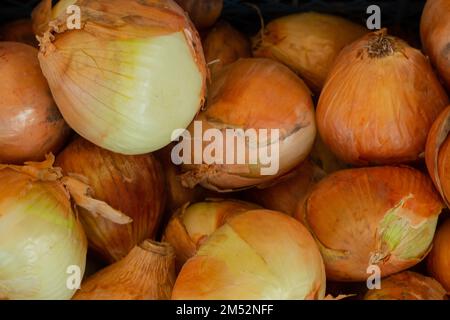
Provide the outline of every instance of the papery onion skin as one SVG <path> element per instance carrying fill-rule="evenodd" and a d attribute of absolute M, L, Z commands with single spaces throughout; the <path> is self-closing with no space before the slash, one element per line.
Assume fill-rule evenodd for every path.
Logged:
<path fill-rule="evenodd" d="M 183 267 L 176 281 L 172 295 L 172 299 L 230 299 L 237 300 L 246 299 L 250 300 L 291 299 L 320 299 L 324 297 L 325 291 L 325 273 L 322 259 L 313 238 L 303 225 L 294 219 L 282 213 L 266 210 L 253 210 L 238 215 L 228 220 L 226 224 L 213 233 L 200 249 L 195 257 L 191 258 Z"/>
<path fill-rule="evenodd" d="M 77 276 L 73 273 L 79 267 L 79 277 L 83 276 L 86 261 L 87 243 L 84 232 L 71 207 L 71 203 L 66 191 L 61 185 L 52 181 L 37 181 L 26 174 L 17 172 L 10 169 L 0 169 L 0 235 L 0 298 L 13 300 L 70 299 L 77 289 L 70 289 L 67 285 L 71 276 Z"/>
<path fill-rule="evenodd" d="M 222 11 L 223 5 L 223 0 L 175 0 L 182 8 L 188 12 L 189 16 L 193 22 L 195 26 L 199 29 L 204 29 L 212 26 L 216 21 L 219 17 Z"/>
<path fill-rule="evenodd" d="M 446 291 L 441 284 L 432 278 L 424 276 L 415 272 L 406 271 L 388 277 L 381 280 L 381 289 L 377 289 L 369 290 L 365 295 L 364 300 L 446 300 Z"/>
<path fill-rule="evenodd" d="M 58 152 L 64 143 L 70 132 L 70 128 L 66 124 L 53 100 L 46 80 L 42 74 L 37 57 L 38 53 L 37 49 L 23 43 L 11 42 L 0 42 L 0 74 L 5 78 L 0 88 L 0 126 L 0 163 L 15 163 L 20 164 L 26 161 L 37 161 L 44 160 L 46 154 L 50 152 Z"/>
<path fill-rule="evenodd" d="M 428 257 L 428 270 L 431 275 L 443 285 L 447 292 L 450 292 L 450 226 L 450 221 L 448 218 L 438 229 L 435 238 L 433 242 L 433 247 Z"/>
<path fill-rule="evenodd" d="M 317 107 L 317 123 L 320 135 L 324 141 L 337 156 L 345 162 L 357 165 L 382 164 L 395 164 L 417 160 L 424 151 L 428 132 L 439 113 L 448 103 L 448 97 L 434 74 L 430 64 L 424 55 L 401 40 L 387 35 L 385 29 L 368 35 L 348 46 L 341 52 L 328 77 Z"/>
<path fill-rule="evenodd" d="M 302 80 L 285 66 L 273 60 L 258 58 L 248 58 L 239 60 L 227 66 L 217 73 L 208 93 L 208 102 L 206 110 L 200 113 L 194 120 L 202 122 L 203 131 L 212 128 L 219 129 L 226 137 L 225 130 L 229 128 L 252 129 L 256 130 L 265 129 L 269 131 L 273 129 L 278 129 L 280 134 L 279 143 L 278 172 L 273 175 L 261 175 L 262 164 L 250 164 L 247 156 L 245 164 L 183 164 L 183 168 L 186 173 L 182 177 L 183 184 L 190 187 L 200 184 L 207 189 L 222 192 L 228 192 L 261 184 L 275 179 L 290 171 L 307 157 L 312 148 L 316 134 L 316 128 L 314 116 L 314 107 L 309 90 Z M 189 128 L 192 138 L 195 133 L 193 123 Z M 223 150 L 224 158 L 228 150 Z M 260 150 L 262 141 L 258 141 Z M 250 151 L 247 146 L 246 152 Z"/>
<path fill-rule="evenodd" d="M 38 42 L 35 35 L 33 31 L 32 24 L 31 20 L 27 19 L 22 19 L 20 20 L 16 20 L 8 23 L 0 27 L 0 41 L 19 42 L 27 44 L 36 48 L 38 47 Z"/>
<path fill-rule="evenodd" d="M 446 84 L 448 90 L 450 90 L 450 2 L 447 0 L 428 0 L 425 5 L 422 16 L 420 28 L 422 41 L 425 51 L 429 56 L 432 62 L 436 67 L 440 75 Z"/>
<path fill-rule="evenodd" d="M 223 225 L 230 218 L 240 213 L 259 208 L 259 206 L 246 202 L 234 200 L 208 200 L 192 204 L 186 204 L 180 208 L 174 213 L 165 230 L 163 237 L 163 241 L 168 242 L 175 250 L 177 270 L 180 270 L 184 263 L 190 258 L 194 256 L 198 249 L 214 231 Z"/>
<path fill-rule="evenodd" d="M 147 240 L 132 249 L 126 257 L 119 261 L 101 270 L 82 283 L 81 288 L 72 299 L 77 300 L 165 300 L 170 299 L 171 293 L 175 280 L 175 258 L 173 250 L 168 244 L 155 242 Z"/>
<path fill-rule="evenodd" d="M 322 88 L 326 78 L 335 60 L 342 48 L 363 36 L 368 30 L 341 17 L 313 12 L 308 12 L 285 16 L 271 21 L 253 40 L 253 56 L 272 58 L 284 63 L 300 75 L 314 92 L 318 93 Z"/>
<path fill-rule="evenodd" d="M 96 146 L 88 141 L 78 137 L 59 154 L 56 160 L 56 165 L 62 168 L 67 175 L 73 175 L 82 179 L 91 187 L 97 199 L 104 201 L 117 210 L 122 212 L 133 219 L 132 223 L 124 225 L 117 224 L 99 216 L 95 217 L 84 209 L 79 208 L 80 219 L 86 232 L 91 248 L 107 261 L 113 262 L 125 257 L 132 248 L 146 239 L 154 238 L 159 227 L 165 202 L 164 178 L 162 174 L 162 168 L 158 160 L 152 155 L 127 156 L 111 152 Z"/>
<path fill-rule="evenodd" d="M 80 30 L 66 30 L 67 14 L 63 11 L 49 23 L 47 30 L 40 39 L 41 47 L 39 55 L 42 70 L 48 81 L 54 97 L 62 114 L 70 126 L 86 139 L 101 147 L 114 152 L 131 155 L 144 154 L 161 148 L 170 143 L 174 129 L 186 128 L 199 110 L 204 100 L 207 72 L 200 40 L 197 32 L 180 7 L 171 0 L 149 0 L 145 1 L 131 0 L 77 0 L 76 5 L 80 8 L 82 21 Z M 35 17 L 41 16 L 35 12 Z"/>
<path fill-rule="evenodd" d="M 203 47 L 206 61 L 212 74 L 213 75 L 223 68 L 223 67 L 236 61 L 240 58 L 247 58 L 252 56 L 250 40 L 248 38 L 230 25 L 227 21 L 219 21 L 207 35 L 203 42 Z"/>
<path fill-rule="evenodd" d="M 373 168 L 350 169 L 339 171 L 326 177 L 315 186 L 304 206 L 296 215 L 310 230 L 319 245 L 326 267 L 327 279 L 337 281 L 365 281 L 368 277 L 368 267 L 374 265 L 378 266 L 383 277 L 406 269 L 413 266 L 422 260 L 430 250 L 438 218 L 443 205 L 429 178 L 417 170 L 407 167 L 375 167 Z"/>

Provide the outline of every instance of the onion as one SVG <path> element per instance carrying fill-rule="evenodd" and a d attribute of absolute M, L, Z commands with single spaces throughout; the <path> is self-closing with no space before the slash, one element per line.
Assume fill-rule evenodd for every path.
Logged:
<path fill-rule="evenodd" d="M 77 177 L 87 182 L 98 199 L 104 201 L 114 208 L 124 213 L 134 220 L 131 224 L 121 225 L 112 222 L 100 216 L 95 216 L 80 208 L 80 219 L 86 232 L 90 247 L 107 261 L 114 262 L 126 256 L 134 246 L 149 238 L 154 238 L 158 229 L 164 207 L 165 194 L 164 189 L 164 179 L 162 175 L 162 169 L 158 161 L 151 155 L 129 156 L 117 154 L 100 148 L 81 138 L 76 138 L 57 158 L 56 164 L 64 170 L 66 174 Z"/>
<path fill-rule="evenodd" d="M 33 31 L 32 24 L 31 20 L 27 19 L 22 19 L 20 20 L 13 21 L 3 25 L 0 29 L 0 41 L 21 42 L 37 48 L 38 44 L 37 40 Z"/>
<path fill-rule="evenodd" d="M 443 225 L 439 227 L 434 240 L 433 244 L 433 248 L 430 253 L 428 257 L 428 269 L 431 275 L 439 281 L 449 293 L 450 291 L 450 225 L 450 220 L 446 220 Z"/>
<path fill-rule="evenodd" d="M 325 291 L 325 273 L 322 259 L 313 238 L 302 224 L 284 214 L 267 210 L 253 210 L 238 215 L 230 219 L 220 228 L 211 235 L 205 244 L 201 246 L 196 256 L 190 259 L 183 267 L 176 281 L 172 295 L 172 299 L 244 299 L 248 300 L 267 299 L 320 299 L 324 297 Z"/>
<path fill-rule="evenodd" d="M 234 28 L 228 23 L 224 21 L 220 21 L 207 35 L 203 43 L 203 47 L 206 61 L 213 75 L 223 68 L 223 67 L 236 61 L 240 58 L 244 58 L 251 57 L 251 47 L 249 39 L 244 35 Z"/>
<path fill-rule="evenodd" d="M 410 271 L 406 271 L 391 276 L 382 280 L 381 283 L 381 289 L 368 290 L 363 300 L 446 300 L 446 292 L 442 285 L 432 278 Z"/>
<path fill-rule="evenodd" d="M 177 270 L 180 270 L 184 263 L 195 254 L 197 250 L 215 230 L 222 226 L 228 219 L 240 213 L 259 208 L 257 205 L 241 201 L 233 200 L 206 200 L 208 201 L 191 204 L 187 203 L 174 213 L 165 230 L 163 240 L 171 244 L 175 250 Z"/>
<path fill-rule="evenodd" d="M 0 235 L 0 299 L 70 299 L 77 288 L 68 285 L 75 284 L 77 275 L 80 281 L 85 269 L 87 242 L 81 225 L 72 210 L 71 199 L 79 205 L 89 209 L 91 213 L 101 215 L 119 223 L 129 223 L 129 218 L 100 201 L 90 198 L 89 187 L 76 179 L 62 176 L 60 168 L 52 168 L 54 158 L 50 155 L 45 162 L 39 163 L 28 162 L 23 166 L 0 165 Z M 72 277 L 75 283 L 70 282 Z"/>
<path fill-rule="evenodd" d="M 400 39 L 387 35 L 385 29 L 368 35 L 344 49 L 338 58 L 328 78 L 317 107 L 317 122 L 320 134 L 324 141 L 337 156 L 346 162 L 359 165 L 376 164 L 393 164 L 417 160 L 424 151 L 428 131 L 441 110 L 448 104 L 448 97 L 436 78 L 426 57 Z"/>
<path fill-rule="evenodd" d="M 189 16 L 197 28 L 202 29 L 208 28 L 214 24 L 219 17 L 222 11 L 223 5 L 223 0 L 175 0 L 182 8 L 188 12 Z"/>
<path fill-rule="evenodd" d="M 136 247 L 123 259 L 109 266 L 93 275 L 83 282 L 80 289 L 74 297 L 74 300 L 163 300 L 170 299 L 171 293 L 175 280 L 175 258 L 173 250 L 169 245 L 162 243 L 158 243 L 147 240 Z"/>
<path fill-rule="evenodd" d="M 253 56 L 272 58 L 284 63 L 299 74 L 316 94 L 321 90 L 334 61 L 342 48 L 364 35 L 368 31 L 364 28 L 340 17 L 312 12 L 307 12 L 281 17 L 270 22 L 253 40 Z"/>
<path fill-rule="evenodd" d="M 421 23 L 421 37 L 423 45 L 432 62 L 436 67 L 440 75 L 446 84 L 448 89 L 450 90 L 450 2 L 447 0 L 428 0 L 424 8 Z"/>
<path fill-rule="evenodd" d="M 217 153 L 223 155 L 223 164 L 212 163 L 190 164 L 184 163 L 183 167 L 186 172 L 182 177 L 183 185 L 191 187 L 200 184 L 204 187 L 212 190 L 226 192 L 256 185 L 270 181 L 288 172 L 305 159 L 313 146 L 316 130 L 314 115 L 314 109 L 310 93 L 304 82 L 286 67 L 279 63 L 268 59 L 241 59 L 226 67 L 217 74 L 209 90 L 207 109 L 199 114 L 195 120 L 201 123 L 203 132 L 209 129 L 218 129 L 224 138 L 223 148 Z M 245 145 L 241 143 L 235 143 L 235 139 L 226 139 L 226 132 L 229 128 L 245 130 L 253 129 L 260 138 L 263 129 L 268 130 L 266 140 L 258 138 L 258 142 L 246 141 Z M 240 163 L 227 164 L 226 160 L 233 151 L 235 161 L 237 153 L 229 146 L 233 144 L 237 148 L 245 149 L 245 161 Z M 254 153 L 258 155 L 273 148 L 271 156 L 273 161 L 268 165 L 263 165 L 259 155 L 257 163 L 251 163 L 249 154 Z M 196 137 L 195 122 L 189 128 L 191 137 Z M 272 133 L 279 129 L 279 140 L 272 139 Z M 263 169 L 275 169 L 279 169 L 274 173 L 264 174 Z M 192 147 L 192 153 L 189 157 L 195 159 L 195 152 L 200 152 Z M 275 151 L 277 146 L 279 157 Z"/>
<path fill-rule="evenodd" d="M 47 83 L 41 72 L 37 56 L 38 52 L 35 48 L 21 43 L 7 42 L 0 42 L 0 73 L 4 79 L 0 88 L 0 146 L 0 163 L 23 163 L 24 161 L 43 160 L 47 152 L 58 152 L 71 130 L 65 123 L 53 100 Z"/>
<path fill-rule="evenodd" d="M 58 107 L 69 125 L 83 137 L 101 147 L 114 152 L 131 155 L 147 153 L 161 148 L 170 143 L 173 130 L 187 127 L 198 111 L 204 99 L 205 84 L 207 71 L 198 34 L 180 7 L 171 0 L 77 0 L 76 4 L 81 10 L 82 26 L 80 30 L 66 30 L 67 13 L 56 6 L 52 14 L 57 17 L 52 20 L 48 16 L 48 7 L 52 1 L 38 7 L 34 20 L 50 19 L 47 29 L 39 39 L 41 48 L 39 58 L 43 72 L 47 79 Z M 42 12 L 47 12 L 47 16 L 42 17 Z"/>
<path fill-rule="evenodd" d="M 298 206 L 302 206 L 313 186 L 326 175 L 324 171 L 310 161 L 306 161 L 297 168 L 283 177 L 268 186 L 256 187 L 245 191 L 245 198 L 250 201 L 257 203 L 266 208 L 271 210 L 283 212 L 291 216 L 295 214 Z"/>
<path fill-rule="evenodd" d="M 383 277 L 406 269 L 413 266 L 422 260 L 430 250 L 438 218 L 443 205 L 430 180 L 419 171 L 406 167 L 374 167 L 339 171 L 326 177 L 315 186 L 304 206 L 297 215 L 310 230 L 316 239 L 324 259 L 328 279 L 338 281 L 365 281 L 369 275 L 367 271 L 369 266 L 378 266 Z"/>

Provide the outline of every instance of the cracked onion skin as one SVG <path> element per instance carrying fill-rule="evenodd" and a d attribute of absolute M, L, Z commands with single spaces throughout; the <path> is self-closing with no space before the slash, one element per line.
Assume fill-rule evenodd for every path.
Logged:
<path fill-rule="evenodd" d="M 225 132 L 226 128 L 253 129 L 279 130 L 279 169 L 276 174 L 266 175 L 261 175 L 263 164 L 250 164 L 246 156 L 246 164 L 183 164 L 182 184 L 191 188 L 198 184 L 208 189 L 221 192 L 229 192 L 250 187 L 271 181 L 293 169 L 307 157 L 313 146 L 316 133 L 316 128 L 313 103 L 309 89 L 290 69 L 278 62 L 263 58 L 245 58 L 237 61 L 225 67 L 216 74 L 209 90 L 206 110 L 198 114 L 195 120 L 201 121 L 203 131 L 213 128 L 218 129 L 226 136 Z M 194 138 L 194 123 L 188 129 Z M 261 142 L 258 151 L 266 145 Z M 227 150 L 222 150 L 222 154 L 226 157 Z M 246 152 L 251 149 L 247 145 Z M 193 153 L 190 157 L 195 158 Z"/>
<path fill-rule="evenodd" d="M 343 49 L 332 68 L 320 97 L 317 109 L 317 123 L 320 135 L 331 151 L 344 161 L 355 165 L 396 164 L 418 160 L 424 151 L 428 132 L 433 122 L 448 103 L 448 97 L 436 77 L 426 57 L 419 51 L 400 39 L 387 35 L 385 29 L 377 32 L 371 33 Z"/>
<path fill-rule="evenodd" d="M 90 247 L 99 255 L 108 262 L 113 262 L 125 257 L 133 247 L 146 239 L 155 237 L 163 213 L 165 200 L 164 181 L 161 165 L 153 155 L 128 156 L 114 153 L 96 146 L 79 136 L 59 154 L 56 160 L 56 165 L 62 168 L 66 174 L 78 177 L 88 183 L 97 199 L 104 201 L 117 210 L 121 211 L 133 220 L 130 224 L 123 225 L 115 223 L 100 216 L 95 217 L 84 209 L 78 208 L 79 216 L 88 238 Z"/>
<path fill-rule="evenodd" d="M 46 80 L 41 71 L 37 57 L 38 53 L 37 49 L 23 43 L 11 42 L 0 42 L 0 73 L 4 78 L 0 90 L 0 163 L 10 163 L 21 164 L 26 161 L 39 161 L 44 160 L 46 154 L 52 152 L 58 152 L 61 148 L 70 134 L 70 130 L 61 115 L 53 99 Z"/>
<path fill-rule="evenodd" d="M 422 15 L 420 27 L 421 38 L 426 54 L 430 57 L 431 61 L 435 66 L 446 85 L 447 89 L 450 90 L 450 1 L 446 0 L 427 0 Z"/>
<path fill-rule="evenodd" d="M 342 170 L 328 176 L 316 185 L 307 200 L 304 207 L 299 209 L 296 217 L 305 224 L 314 236 L 320 248 L 326 267 L 327 279 L 337 281 L 364 281 L 368 278 L 367 268 L 372 265 L 378 266 L 383 277 L 408 269 L 422 260 L 430 250 L 439 214 L 443 208 L 443 204 L 430 179 L 419 171 L 408 167 L 387 167 L 378 167 Z"/>
<path fill-rule="evenodd" d="M 447 219 L 438 229 L 435 238 L 433 242 L 433 247 L 428 257 L 428 270 L 431 275 L 443 285 L 446 290 L 450 293 L 450 219 Z"/>
<path fill-rule="evenodd" d="M 303 225 L 294 219 L 282 213 L 266 210 L 253 210 L 240 214 L 230 219 L 220 228 L 214 232 L 200 248 L 196 255 L 184 265 L 176 281 L 172 294 L 172 300 L 208 300 L 212 299 L 255 300 L 271 300 L 322 299 L 325 294 L 325 272 L 321 255 L 311 235 Z"/>
<path fill-rule="evenodd" d="M 364 297 L 364 300 L 446 300 L 446 291 L 441 284 L 431 277 L 427 277 L 415 272 L 406 271 L 388 277 L 381 280 L 381 289 L 377 289 L 369 290 Z"/>

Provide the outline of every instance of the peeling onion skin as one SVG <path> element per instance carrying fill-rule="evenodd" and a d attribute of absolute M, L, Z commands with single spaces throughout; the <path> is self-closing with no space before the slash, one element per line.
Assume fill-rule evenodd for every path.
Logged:
<path fill-rule="evenodd" d="M 185 10 L 186 10 L 194 24 L 198 29 L 204 29 L 212 26 L 216 21 L 219 17 L 222 11 L 223 5 L 223 0 L 174 0 Z"/>
<path fill-rule="evenodd" d="M 235 300 L 322 299 L 325 294 L 325 273 L 322 259 L 313 238 L 303 225 L 294 219 L 282 213 L 266 210 L 251 210 L 229 219 L 226 224 L 213 233 L 195 256 L 184 265 L 176 281 L 172 294 L 172 300 L 188 300 L 231 299 Z"/>
<path fill-rule="evenodd" d="M 367 268 L 371 265 L 378 265 L 383 277 L 410 268 L 422 260 L 430 250 L 438 218 L 443 205 L 429 178 L 418 171 L 408 167 L 375 167 L 339 171 L 326 177 L 314 187 L 303 208 L 299 208 L 296 217 L 304 223 L 315 237 L 325 261 L 327 279 L 337 281 L 364 281 L 368 278 Z"/>
<path fill-rule="evenodd" d="M 448 103 L 448 97 L 434 74 L 430 64 L 424 55 L 401 40 L 387 35 L 385 30 L 369 34 L 348 46 L 341 52 L 328 77 L 317 106 L 317 122 L 320 135 L 324 141 L 337 156 L 345 162 L 356 165 L 395 164 L 418 160 L 424 151 L 428 132 L 433 122 L 441 111 Z"/>
<path fill-rule="evenodd" d="M 388 277 L 381 280 L 381 289 L 377 289 L 369 290 L 365 295 L 364 300 L 446 300 L 446 291 L 439 282 L 430 277 L 424 276 L 415 272 L 406 271 Z"/>
<path fill-rule="evenodd" d="M 50 152 L 58 152 L 70 134 L 70 129 L 65 122 L 53 100 L 46 80 L 42 74 L 37 57 L 38 53 L 37 49 L 23 43 L 9 42 L 0 42 L 0 73 L 5 79 L 0 87 L 0 145 L 0 163 L 21 164 L 26 161 L 39 161 L 44 160 L 46 154 Z"/>
<path fill-rule="evenodd" d="M 128 156 L 114 153 L 98 147 L 82 138 L 78 137 L 61 152 L 56 159 L 56 165 L 62 168 L 66 174 L 79 177 L 88 183 L 98 199 L 104 201 L 117 210 L 122 212 L 134 220 L 130 224 L 122 225 L 110 221 L 100 216 L 95 217 L 84 209 L 78 208 L 79 216 L 87 235 L 90 247 L 99 255 L 108 262 L 113 262 L 125 257 L 132 248 L 144 240 L 154 238 L 158 230 L 164 208 L 165 200 L 164 179 L 161 166 L 153 155 Z"/>
<path fill-rule="evenodd" d="M 446 0 L 428 0 L 425 5 L 422 16 L 420 28 L 422 41 L 425 51 L 429 56 L 433 65 L 435 65 L 439 73 L 446 85 L 448 90 L 450 90 L 450 1 Z"/>
<path fill-rule="evenodd" d="M 279 171 L 274 175 L 261 175 L 262 164 L 254 165 L 248 163 L 248 156 L 245 164 L 183 164 L 183 170 L 182 181 L 185 186 L 192 187 L 199 184 L 208 189 L 220 192 L 228 192 L 250 187 L 271 181 L 291 170 L 305 159 L 313 147 L 316 131 L 314 108 L 309 89 L 289 68 L 273 60 L 260 58 L 248 58 L 239 60 L 225 67 L 217 73 L 209 90 L 207 109 L 198 114 L 195 120 L 202 122 L 203 131 L 211 128 L 220 129 L 224 136 L 226 128 L 255 129 L 279 129 L 280 133 L 279 146 Z M 194 138 L 194 124 L 188 128 Z M 223 150 L 224 158 L 227 150 Z M 204 146 L 208 145 L 207 141 Z"/>
<path fill-rule="evenodd" d="M 447 219 L 438 229 L 435 238 L 433 242 L 433 247 L 428 257 L 428 270 L 431 275 L 443 285 L 447 292 L 450 292 L 450 219 Z"/>

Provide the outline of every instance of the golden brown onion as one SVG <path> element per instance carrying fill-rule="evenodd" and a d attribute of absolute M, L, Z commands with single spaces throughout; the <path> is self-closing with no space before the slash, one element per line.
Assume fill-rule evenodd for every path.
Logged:
<path fill-rule="evenodd" d="M 81 284 L 81 288 L 74 296 L 73 300 L 165 300 L 170 299 L 171 293 L 175 280 L 175 258 L 173 250 L 168 244 L 154 242 L 149 240 L 145 240 L 139 245 L 134 247 L 126 257 L 119 261 L 94 274 Z"/>
<path fill-rule="evenodd" d="M 213 25 L 219 17 L 222 11 L 223 5 L 223 0 L 175 0 L 184 10 L 188 12 L 189 16 L 195 25 L 199 29 L 204 29 L 209 27 Z"/>
<path fill-rule="evenodd" d="M 256 205 L 242 201 L 232 200 L 206 200 L 206 201 L 193 204 L 186 204 L 174 213 L 164 232 L 163 241 L 170 243 L 175 250 L 177 270 L 180 270 L 184 263 L 196 253 L 198 248 L 202 245 L 213 232 L 224 224 L 230 218 L 240 213 L 250 210 L 260 208 Z"/>
<path fill-rule="evenodd" d="M 0 73 L 4 79 L 0 87 L 0 163 L 22 163 L 26 161 L 39 161 L 44 160 L 46 154 L 50 152 L 58 152 L 68 136 L 70 131 L 54 102 L 47 83 L 40 69 L 37 57 L 38 51 L 34 48 L 25 44 L 12 42 L 0 42 Z"/>
<path fill-rule="evenodd" d="M 253 210 L 238 215 L 230 219 L 220 228 L 211 235 L 205 244 L 201 246 L 196 256 L 190 259 L 183 267 L 176 281 L 172 295 L 172 299 L 312 299 L 320 299 L 324 297 L 325 291 L 325 273 L 322 259 L 313 238 L 304 226 L 294 219 L 284 214 L 267 210 Z"/>
<path fill-rule="evenodd" d="M 218 129 L 224 138 L 224 147 L 217 150 L 217 154 L 222 155 L 223 164 L 211 163 L 205 163 L 204 158 L 202 164 L 185 164 L 183 169 L 187 172 L 182 176 L 183 184 L 190 187 L 200 184 L 206 188 L 224 192 L 257 185 L 274 179 L 288 172 L 305 159 L 311 150 L 316 134 L 313 103 L 307 86 L 288 68 L 273 60 L 256 58 L 249 58 L 239 60 L 221 70 L 216 76 L 209 91 L 207 108 L 197 116 L 195 120 L 201 123 L 203 132 L 209 129 Z M 231 128 L 244 130 L 240 137 L 246 135 L 245 130 L 254 130 L 258 136 L 257 145 L 249 142 L 245 145 L 245 162 L 236 164 L 236 156 L 239 151 L 228 146 L 235 141 L 235 145 L 242 147 L 242 143 L 237 143 L 238 139 L 226 139 L 226 131 Z M 271 163 L 267 165 L 262 165 L 260 154 L 270 148 L 274 151 Z M 252 164 L 249 160 L 249 153 L 256 153 L 259 162 Z M 234 164 L 226 164 L 226 158 L 234 151 Z M 270 146 L 271 135 L 279 129 L 279 140 L 273 140 Z M 195 122 L 189 128 L 191 138 L 195 137 Z M 194 162 L 196 149 L 192 148 L 189 161 Z M 273 174 L 263 174 L 264 168 L 269 169 L 277 169 Z M 210 142 L 205 142 L 203 148 L 203 156 L 206 149 Z M 276 144 L 279 148 L 279 158 L 276 153 Z M 265 138 L 262 129 L 268 130 Z"/>
<path fill-rule="evenodd" d="M 376 164 L 391 164 L 417 160 L 424 151 L 428 131 L 441 110 L 448 104 L 448 97 L 435 76 L 429 62 L 423 54 L 400 39 L 387 35 L 385 29 L 368 35 L 344 49 L 339 56 L 328 78 L 317 107 L 317 123 L 320 134 L 324 141 L 337 156 L 346 162 L 359 165 Z"/>
<path fill-rule="evenodd" d="M 450 1 L 446 0 L 428 0 L 424 8 L 421 21 L 421 37 L 424 48 L 426 52 L 429 56 L 432 62 L 436 67 L 440 75 L 446 84 L 448 89 L 450 90 Z"/>
<path fill-rule="evenodd" d="M 305 204 L 300 210 L 297 215 L 315 236 L 325 262 L 327 279 L 338 281 L 364 281 L 369 277 L 368 267 L 373 265 L 378 266 L 383 277 L 406 269 L 413 266 L 422 260 L 430 250 L 438 218 L 443 205 L 430 180 L 419 171 L 406 167 L 376 167 L 372 168 L 351 169 L 340 171 L 328 176 L 316 185 Z"/>
<path fill-rule="evenodd" d="M 81 138 L 76 138 L 57 158 L 57 165 L 63 169 L 66 174 L 75 176 L 85 181 L 91 188 L 97 198 L 104 201 L 114 208 L 124 213 L 133 219 L 132 223 L 125 225 L 116 224 L 100 216 L 96 217 L 82 209 L 79 210 L 80 218 L 87 235 L 90 245 L 97 253 L 110 262 L 116 261 L 124 257 L 136 245 L 148 238 L 153 238 L 156 234 L 164 207 L 165 194 L 164 189 L 164 180 L 160 164 L 152 155 L 128 156 L 117 154 L 100 148 Z"/>
<path fill-rule="evenodd" d="M 312 12 L 307 12 L 281 17 L 270 22 L 253 40 L 253 54 L 257 57 L 273 58 L 287 65 L 301 76 L 314 92 L 318 93 L 322 88 L 332 65 L 342 48 L 364 35 L 368 31 L 361 26 L 340 17 Z"/>
<path fill-rule="evenodd" d="M 444 224 L 439 227 L 433 242 L 433 248 L 430 253 L 428 257 L 428 270 L 433 277 L 441 283 L 448 292 L 450 292 L 450 218 L 444 222 Z"/>
<path fill-rule="evenodd" d="M 241 58 L 251 57 L 251 47 L 249 39 L 244 35 L 234 28 L 228 23 L 224 21 L 219 21 L 207 35 L 203 43 L 205 58 L 210 70 L 213 75 L 223 68 L 224 66 L 232 63 Z"/>
<path fill-rule="evenodd" d="M 381 280 L 381 289 L 377 289 L 369 290 L 365 295 L 364 300 L 446 300 L 446 292 L 440 283 L 433 279 L 411 271 L 405 271 Z"/>
<path fill-rule="evenodd" d="M 20 19 L 22 20 L 17 20 L 6 24 L 0 27 L 0 41 L 21 42 L 37 48 L 38 46 L 38 42 L 35 35 L 33 31 L 32 24 L 31 20 L 27 19 Z"/>

